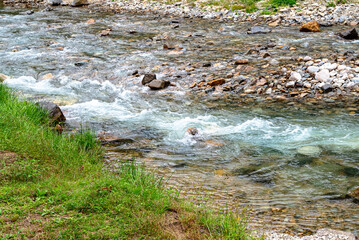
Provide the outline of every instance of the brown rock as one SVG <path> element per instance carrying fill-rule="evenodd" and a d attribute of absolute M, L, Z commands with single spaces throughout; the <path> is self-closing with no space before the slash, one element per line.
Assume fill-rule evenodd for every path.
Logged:
<path fill-rule="evenodd" d="M 58 134 L 62 134 L 63 130 L 62 126 L 60 124 L 56 124 L 55 129 L 55 130 Z"/>
<path fill-rule="evenodd" d="M 239 59 L 235 61 L 235 65 L 248 64 L 249 62 L 249 60 L 247 59 Z"/>
<path fill-rule="evenodd" d="M 303 32 L 319 32 L 320 30 L 319 25 L 317 21 L 311 21 L 306 23 L 305 23 L 300 27 L 300 31 Z"/>
<path fill-rule="evenodd" d="M 93 19 L 89 19 L 86 23 L 86 24 L 90 24 L 95 23 L 95 20 Z"/>
<path fill-rule="evenodd" d="M 113 29 L 108 29 L 101 31 L 100 36 L 108 36 L 112 30 Z"/>
<path fill-rule="evenodd" d="M 152 81 L 147 85 L 150 89 L 154 90 L 158 90 L 163 89 L 169 86 L 170 85 L 170 81 L 158 80 L 157 79 Z"/>
<path fill-rule="evenodd" d="M 51 118 L 52 123 L 56 124 L 67 121 L 66 120 L 66 119 L 58 105 L 54 104 L 56 103 L 48 102 L 38 102 L 37 105 L 41 108 L 48 112 L 49 114 L 50 120 Z"/>
<path fill-rule="evenodd" d="M 358 200 L 359 200 L 359 187 L 356 188 L 348 193 L 349 196 Z"/>
<path fill-rule="evenodd" d="M 145 74 L 142 79 L 142 85 L 145 85 L 156 79 L 156 75 L 151 73 L 147 74 Z"/>
<path fill-rule="evenodd" d="M 216 86 L 221 85 L 225 83 L 225 80 L 223 78 L 220 78 L 212 80 L 207 83 L 208 86 Z"/>

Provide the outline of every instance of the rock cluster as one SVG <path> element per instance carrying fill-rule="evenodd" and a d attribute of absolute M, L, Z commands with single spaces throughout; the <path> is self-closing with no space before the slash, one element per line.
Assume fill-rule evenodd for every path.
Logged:
<path fill-rule="evenodd" d="M 151 90 L 158 90 L 166 88 L 171 84 L 169 81 L 161 80 L 157 79 L 156 75 L 151 73 L 149 74 L 145 74 L 142 79 L 141 83 L 144 85 L 148 86 Z"/>

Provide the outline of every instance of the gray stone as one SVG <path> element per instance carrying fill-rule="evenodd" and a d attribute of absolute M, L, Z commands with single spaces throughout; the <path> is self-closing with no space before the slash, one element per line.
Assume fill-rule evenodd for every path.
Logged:
<path fill-rule="evenodd" d="M 317 72 L 315 76 L 316 80 L 323 82 L 327 81 L 328 80 L 330 76 L 329 74 L 329 70 L 327 69 L 323 69 L 319 72 Z"/>
<path fill-rule="evenodd" d="M 48 4 L 52 6 L 58 6 L 62 4 L 62 0 L 48 0 Z"/>
<path fill-rule="evenodd" d="M 319 67 L 313 66 L 311 66 L 307 68 L 307 71 L 310 73 L 315 73 L 319 71 Z"/>
<path fill-rule="evenodd" d="M 152 90 L 158 90 L 163 89 L 169 86 L 170 85 L 170 81 L 158 80 L 157 79 L 152 81 L 146 85 Z"/>
<path fill-rule="evenodd" d="M 88 4 L 87 0 L 73 0 L 70 5 L 73 7 L 79 7 L 84 5 L 88 5 Z"/>
<path fill-rule="evenodd" d="M 301 81 L 302 77 L 300 73 L 294 71 L 292 72 L 291 73 L 291 74 L 289 78 L 289 80 L 297 81 Z"/>
<path fill-rule="evenodd" d="M 247 32 L 247 34 L 266 34 L 271 32 L 271 29 L 264 27 L 256 26 L 254 26 L 250 28 Z"/>
<path fill-rule="evenodd" d="M 56 124 L 67 121 L 61 110 L 59 106 L 54 103 L 50 102 L 47 102 L 43 101 L 45 102 L 40 102 L 36 103 L 38 106 L 48 112 L 50 118 L 52 123 Z"/>
<path fill-rule="evenodd" d="M 315 157 L 319 156 L 322 150 L 317 146 L 304 146 L 297 149 L 297 151 L 298 153 L 306 156 Z"/>
<path fill-rule="evenodd" d="M 345 39 L 351 40 L 358 39 L 359 39 L 359 36 L 357 30 L 355 28 L 351 28 L 349 29 L 348 29 L 338 33 L 339 36 Z"/>

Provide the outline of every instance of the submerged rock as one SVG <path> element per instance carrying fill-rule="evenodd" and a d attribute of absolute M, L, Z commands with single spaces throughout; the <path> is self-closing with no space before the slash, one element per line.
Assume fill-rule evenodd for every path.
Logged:
<path fill-rule="evenodd" d="M 197 128 L 195 127 L 191 127 L 187 129 L 186 132 L 187 133 L 194 136 L 198 134 L 199 133 Z"/>
<path fill-rule="evenodd" d="M 298 147 L 297 152 L 300 154 L 307 156 L 314 157 L 319 156 L 322 151 L 318 146 L 304 146 L 299 148 Z"/>
<path fill-rule="evenodd" d="M 256 26 L 254 26 L 250 28 L 247 32 L 247 34 L 266 34 L 271 32 L 271 29 L 264 27 Z"/>
<path fill-rule="evenodd" d="M 58 6 L 62 4 L 62 0 L 48 0 L 48 4 L 52 6 Z"/>
<path fill-rule="evenodd" d="M 54 103 L 50 102 L 47 102 L 43 101 L 45 102 L 40 102 L 36 103 L 39 107 L 43 109 L 49 113 L 49 116 L 52 122 L 52 123 L 56 124 L 61 123 L 66 121 L 66 119 L 59 106 Z"/>
<path fill-rule="evenodd" d="M 303 32 L 319 32 L 320 30 L 319 25 L 317 21 L 311 21 L 306 23 L 305 23 L 300 27 L 300 31 Z"/>
<path fill-rule="evenodd" d="M 338 33 L 339 36 L 345 39 L 350 40 L 359 39 L 359 35 L 356 29 L 355 28 L 352 28 L 345 30 Z"/>

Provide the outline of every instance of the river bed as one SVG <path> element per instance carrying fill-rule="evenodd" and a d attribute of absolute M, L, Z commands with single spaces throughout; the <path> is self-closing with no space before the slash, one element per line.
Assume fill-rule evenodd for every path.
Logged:
<path fill-rule="evenodd" d="M 250 48 L 273 41 L 282 44 L 289 43 L 297 48 L 296 52 L 275 50 L 271 53 L 282 62 L 290 63 L 293 57 L 304 54 L 325 56 L 351 50 L 356 46 L 357 42 L 347 42 L 333 37 L 336 27 L 328 28 L 316 36 L 299 32 L 297 28 L 278 27 L 269 35 L 246 35 L 248 25 L 214 22 L 209 26 L 205 20 L 162 18 L 156 15 L 107 14 L 86 9 L 56 8 L 52 11 L 37 11 L 29 16 L 26 9 L 6 8 L 0 6 L 0 72 L 13 77 L 5 82 L 25 98 L 50 100 L 59 104 L 64 111 L 69 128 L 89 127 L 98 132 L 106 132 L 124 139 L 120 144 L 108 148 L 107 161 L 115 167 L 117 162 L 135 159 L 164 176 L 170 186 L 181 191 L 183 196 L 194 197 L 198 203 L 207 202 L 219 208 L 241 209 L 246 208 L 252 219 L 251 226 L 266 229 L 275 229 L 282 232 L 308 234 L 325 227 L 357 233 L 359 218 L 359 207 L 350 199 L 345 198 L 346 193 L 359 184 L 359 130 L 357 109 L 351 105 L 337 108 L 324 105 L 307 107 L 291 104 L 267 103 L 258 99 L 247 104 L 232 96 L 225 97 L 214 94 L 196 96 L 188 89 L 188 85 L 199 77 L 226 72 L 222 65 L 242 55 Z M 160 91 L 152 91 L 141 85 L 142 74 L 154 71 L 160 79 L 168 79 L 176 85 Z M 185 133 L 189 127 L 196 127 L 200 133 L 195 137 Z M 107 27 L 112 29 L 109 36 L 102 37 L 98 34 Z M 253 57 L 253 66 L 262 66 L 264 60 Z M 200 63 L 211 63 L 209 67 L 201 67 L 186 71 Z M 163 44 L 177 48 L 173 52 L 163 48 Z M 94 19 L 95 23 L 88 23 L 88 19 Z M 263 69 L 257 75 L 266 74 Z"/>

